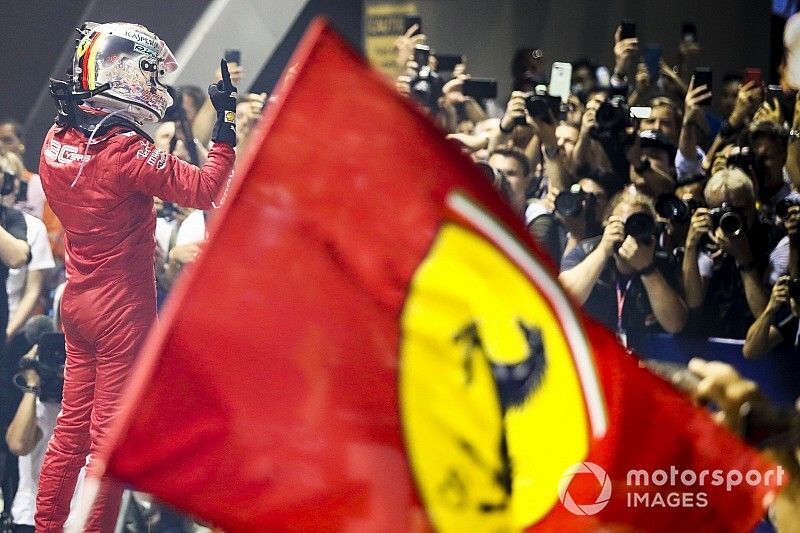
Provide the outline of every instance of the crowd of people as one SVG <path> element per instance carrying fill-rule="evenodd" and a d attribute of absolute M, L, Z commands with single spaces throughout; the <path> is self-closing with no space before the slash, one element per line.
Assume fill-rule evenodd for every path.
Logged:
<path fill-rule="evenodd" d="M 512 61 L 513 90 L 504 105 L 495 97 L 473 97 L 465 89 L 470 78 L 464 57 L 450 72 L 438 71 L 436 54 L 416 54 L 427 47 L 427 38 L 413 27 L 397 41 L 398 91 L 417 101 L 478 164 L 524 222 L 542 251 L 559 270 L 559 281 L 577 304 L 614 333 L 631 352 L 647 358 L 652 335 L 663 333 L 693 337 L 743 339 L 742 357 L 759 358 L 779 349 L 800 352 L 800 235 L 800 97 L 786 85 L 770 91 L 762 81 L 733 73 L 725 75 L 717 108 L 711 105 L 712 91 L 681 65 L 671 67 L 662 60 L 655 71 L 643 62 L 638 39 L 617 30 L 612 39 L 615 62 L 609 69 L 581 59 L 572 63 L 569 94 L 551 95 L 542 51 L 521 48 Z M 24 150 L 38 150 L 42 140 L 28 138 L 17 119 L 0 120 L 0 167 L 4 173 L 0 197 L 0 280 L 7 283 L 6 300 L 0 302 L 0 333 L 5 347 L 0 368 L 1 427 L 7 432 L 1 460 L 4 528 L 15 531 L 34 531 L 34 505 L 42 460 L 60 409 L 60 395 L 40 399 L 42 367 L 25 363 L 38 357 L 38 340 L 33 323 L 39 314 L 52 316 L 58 329 L 66 263 L 63 225 L 47 201 L 40 176 L 23 166 Z M 203 89 L 183 85 L 172 92 L 175 101 L 155 130 L 152 154 L 168 154 L 202 167 L 212 147 L 219 110 Z M 204 244 L 210 210 L 193 209 L 156 197 L 155 266 L 159 304 L 165 298 L 183 268 L 194 261 Z M 702 389 L 718 405 L 742 404 L 759 392 L 728 366 L 695 360 L 690 368 L 710 384 Z M 236 104 L 236 150 L 243 150 L 266 102 L 266 94 L 239 94 Z M 683 61 L 701 52 L 697 43 L 684 42 L 678 47 Z M 242 73 L 241 64 L 227 64 L 231 82 L 238 86 Z M 224 76 L 219 69 L 212 82 Z"/>
<path fill-rule="evenodd" d="M 637 37 L 622 37 L 620 26 L 612 41 L 615 63 L 610 69 L 582 60 L 572 63 L 570 93 L 552 96 L 542 50 L 520 49 L 512 63 L 513 89 L 504 109 L 495 99 L 472 98 L 464 88 L 471 78 L 463 61 L 451 73 L 436 72 L 436 54 L 428 54 L 428 65 L 417 65 L 415 51 L 428 48 L 426 36 L 410 30 L 398 40 L 398 89 L 424 106 L 456 142 L 481 165 L 525 223 L 541 249 L 560 270 L 559 280 L 580 306 L 614 332 L 629 349 L 647 356 L 647 336 L 657 333 L 745 340 L 743 354 L 749 358 L 762 357 L 777 347 L 798 350 L 798 219 L 800 215 L 800 104 L 794 91 L 782 84 L 779 91 L 742 73 L 725 75 L 718 107 L 712 107 L 712 89 L 678 66 L 670 67 L 662 58 L 655 77 L 644 60 Z M 681 42 L 679 55 L 685 59 L 700 54 L 698 43 Z"/>
<path fill-rule="evenodd" d="M 685 67 L 703 57 L 699 44 L 690 37 L 678 44 L 678 65 L 670 66 L 662 58 L 653 66 L 637 37 L 625 33 L 624 23 L 609 33 L 615 61 L 607 67 L 583 59 L 572 62 L 569 91 L 558 91 L 555 66 L 550 80 L 542 49 L 518 49 L 511 63 L 512 91 L 505 104 L 474 85 L 464 56 L 450 72 L 439 68 L 433 44 L 413 26 L 396 41 L 398 75 L 394 81 L 399 92 L 416 101 L 481 168 L 525 224 L 537 245 L 559 271 L 559 282 L 586 313 L 615 333 L 620 343 L 641 359 L 660 358 L 652 338 L 666 334 L 693 339 L 718 339 L 740 350 L 740 358 L 768 358 L 777 353 L 800 355 L 800 234 L 800 98 L 785 80 L 783 63 L 777 86 L 766 84 L 760 71 L 741 64 L 742 72 L 725 74 L 715 107 L 708 69 Z M 722 406 L 719 420 L 742 435 L 739 407 L 755 398 L 765 401 L 757 385 L 723 362 L 693 359 L 689 370 L 704 381 L 691 392 L 697 400 Z M 791 531 L 800 521 L 800 505 L 794 500 L 775 521 L 781 531 Z M 784 448 L 771 450 L 790 471 L 797 474 L 796 435 Z M 795 488 L 785 498 L 796 498 Z"/>

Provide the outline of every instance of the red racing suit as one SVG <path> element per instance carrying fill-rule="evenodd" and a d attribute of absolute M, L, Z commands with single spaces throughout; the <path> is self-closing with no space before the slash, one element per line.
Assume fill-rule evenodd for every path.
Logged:
<path fill-rule="evenodd" d="M 116 128 L 92 140 L 87 153 L 87 139 L 79 130 L 54 125 L 47 134 L 40 159 L 40 174 L 48 203 L 61 222 L 65 232 L 67 282 L 60 308 L 67 350 L 62 409 L 42 467 L 36 505 L 36 532 L 62 532 L 78 474 L 89 453 L 96 453 L 119 406 L 122 390 L 137 352 L 156 317 L 155 246 L 155 218 L 153 195 L 191 208 L 208 209 L 231 174 L 235 155 L 231 146 L 219 142 L 213 146 L 202 170 L 158 149 L 140 135 Z M 86 531 L 113 531 L 118 512 L 122 487 L 104 479 L 88 521 Z M 72 186 L 83 162 L 84 168 L 78 181 Z"/>

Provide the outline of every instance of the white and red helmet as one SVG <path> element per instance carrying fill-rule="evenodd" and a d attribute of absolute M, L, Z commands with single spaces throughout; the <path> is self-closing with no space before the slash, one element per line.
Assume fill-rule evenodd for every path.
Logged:
<path fill-rule="evenodd" d="M 85 100 L 87 105 L 108 113 L 118 111 L 120 115 L 139 123 L 156 122 L 163 118 L 165 110 L 172 104 L 172 99 L 164 85 L 159 81 L 160 77 L 175 71 L 178 65 L 170 49 L 160 38 L 143 26 L 129 23 L 85 23 L 83 37 L 79 40 L 73 60 L 73 81 L 76 91 L 90 91 L 108 83 L 110 88 Z"/>

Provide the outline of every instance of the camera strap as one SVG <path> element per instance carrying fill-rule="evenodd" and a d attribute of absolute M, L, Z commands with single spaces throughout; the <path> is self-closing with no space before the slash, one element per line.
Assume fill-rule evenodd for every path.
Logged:
<path fill-rule="evenodd" d="M 620 281 L 618 279 L 615 284 L 617 305 L 617 334 L 619 339 L 626 339 L 625 331 L 623 327 L 623 315 L 624 305 L 627 293 L 631 286 L 633 278 L 629 278 L 625 286 L 624 291 L 621 287 Z"/>

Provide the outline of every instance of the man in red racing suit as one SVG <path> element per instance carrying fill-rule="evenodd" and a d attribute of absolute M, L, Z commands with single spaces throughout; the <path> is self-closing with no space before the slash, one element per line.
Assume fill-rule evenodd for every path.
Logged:
<path fill-rule="evenodd" d="M 155 246 L 155 216 L 153 195 L 189 208 L 208 209 L 233 171 L 235 134 L 229 109 L 235 109 L 235 89 L 228 80 L 208 88 L 219 115 L 213 145 L 201 169 L 155 148 L 143 135 L 116 125 L 90 141 L 81 129 L 55 124 L 46 136 L 40 161 L 41 181 L 50 205 L 65 230 L 67 281 L 60 309 L 67 350 L 62 409 L 42 467 L 36 506 L 36 532 L 62 531 L 78 475 L 88 453 L 94 454 L 104 439 L 118 407 L 132 363 L 156 317 Z M 119 509 L 122 487 L 103 479 L 87 524 L 87 531 L 113 531 Z"/>

